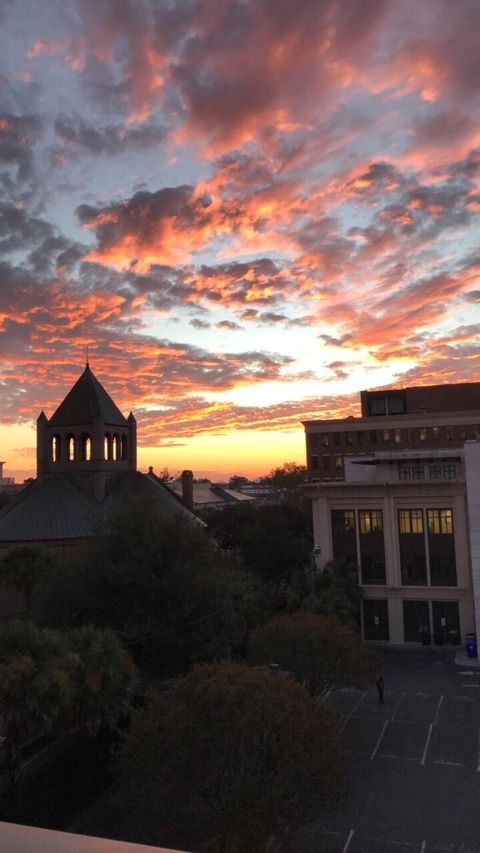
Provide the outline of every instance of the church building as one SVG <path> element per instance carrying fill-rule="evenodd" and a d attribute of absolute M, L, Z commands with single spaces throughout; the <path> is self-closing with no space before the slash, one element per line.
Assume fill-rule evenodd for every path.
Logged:
<path fill-rule="evenodd" d="M 0 511 L 0 548 L 23 543 L 63 546 L 74 545 L 104 527 L 110 515 L 134 500 L 151 500 L 164 515 L 182 513 L 194 518 L 180 499 L 161 481 L 138 472 L 136 468 L 137 446 L 136 420 L 131 412 L 126 419 L 87 364 L 83 372 L 49 420 L 43 410 L 37 420 L 37 478 Z"/>

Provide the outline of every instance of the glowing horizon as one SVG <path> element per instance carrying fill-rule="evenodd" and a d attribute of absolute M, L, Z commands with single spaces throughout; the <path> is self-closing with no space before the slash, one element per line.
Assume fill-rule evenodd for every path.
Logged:
<path fill-rule="evenodd" d="M 0 303 L 1 387 L 0 456 L 7 461 L 4 473 L 20 480 L 35 473 L 35 435 L 32 425 L 43 407 L 50 415 L 80 374 L 88 346 L 93 370 L 123 412 L 134 411 L 139 423 L 139 465 L 207 473 L 259 475 L 286 461 L 304 462 L 303 419 L 356 413 L 360 389 L 389 385 L 434 384 L 478 379 L 480 156 L 480 91 L 477 80 L 479 5 L 468 0 L 416 3 L 411 0 L 308 0 L 278 4 L 275 0 L 76 0 L 25 3 L 2 6 L 0 41 Z"/>

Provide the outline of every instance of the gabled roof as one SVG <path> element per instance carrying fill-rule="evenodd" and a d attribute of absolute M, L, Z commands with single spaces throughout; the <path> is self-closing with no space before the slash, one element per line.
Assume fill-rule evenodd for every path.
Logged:
<path fill-rule="evenodd" d="M 125 427 L 129 424 L 109 395 L 95 376 L 87 364 L 82 374 L 49 420 L 51 426 L 71 426 L 89 423 L 96 417 L 102 417 L 107 424 Z"/>

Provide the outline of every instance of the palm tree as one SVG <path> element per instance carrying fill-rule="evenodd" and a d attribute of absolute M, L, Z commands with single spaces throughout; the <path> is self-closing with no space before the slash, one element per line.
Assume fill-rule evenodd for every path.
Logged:
<path fill-rule="evenodd" d="M 70 671 L 72 690 L 72 696 L 68 712 L 70 724 L 76 729 L 84 727 L 89 733 L 94 734 L 102 724 L 115 726 L 126 707 L 134 670 L 132 659 L 122 648 L 119 639 L 111 629 L 99 629 L 91 625 L 85 625 L 65 633 L 65 644 L 67 651 L 67 665 Z"/>
<path fill-rule="evenodd" d="M 61 638 L 58 633 L 36 627 L 33 623 L 19 620 L 13 620 L 0 626 L 0 727 L 6 741 L 7 765 L 11 778 L 15 779 L 18 762 L 18 749 L 20 742 L 30 735 L 47 731 L 52 725 L 69 698 L 69 678 L 64 667 L 64 652 Z"/>
<path fill-rule="evenodd" d="M 11 548 L 0 563 L 0 584 L 13 587 L 24 596 L 25 607 L 28 617 L 31 613 L 32 597 L 34 587 L 46 579 L 56 561 L 52 554 L 38 547 L 27 545 L 22 545 Z"/>

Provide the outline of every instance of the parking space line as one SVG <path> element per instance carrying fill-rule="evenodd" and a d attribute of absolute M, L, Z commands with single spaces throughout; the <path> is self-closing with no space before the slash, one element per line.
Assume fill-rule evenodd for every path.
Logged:
<path fill-rule="evenodd" d="M 347 853 L 349 847 L 352 840 L 354 834 L 354 830 L 350 830 L 345 844 L 343 848 L 342 853 Z"/>
<path fill-rule="evenodd" d="M 421 844 L 420 850 L 419 853 L 425 853 L 426 848 L 426 844 L 427 844 L 426 840 L 423 840 Z"/>
<path fill-rule="evenodd" d="M 386 720 L 383 725 L 382 729 L 376 744 L 370 758 L 372 760 L 374 759 L 376 755 L 382 739 L 384 733 L 389 722 L 389 720 Z"/>
<path fill-rule="evenodd" d="M 474 684 L 471 683 L 467 684 L 462 684 L 462 687 L 465 688 L 479 688 L 479 686 L 478 684 Z"/>
<path fill-rule="evenodd" d="M 433 729 L 433 724 L 430 724 L 426 742 L 424 750 L 421 761 L 421 765 L 424 766 L 429 745 Z"/>
<path fill-rule="evenodd" d="M 436 710 L 433 722 L 433 725 L 436 725 L 438 721 L 438 718 L 440 710 L 444 697 L 443 693 L 439 700 Z"/>
<path fill-rule="evenodd" d="M 364 691 L 361 697 L 358 701 L 353 707 L 349 714 L 345 717 L 340 726 L 340 732 L 343 731 L 346 726 L 353 715 L 355 711 L 359 706 L 365 697 L 366 695 L 366 691 Z"/>

